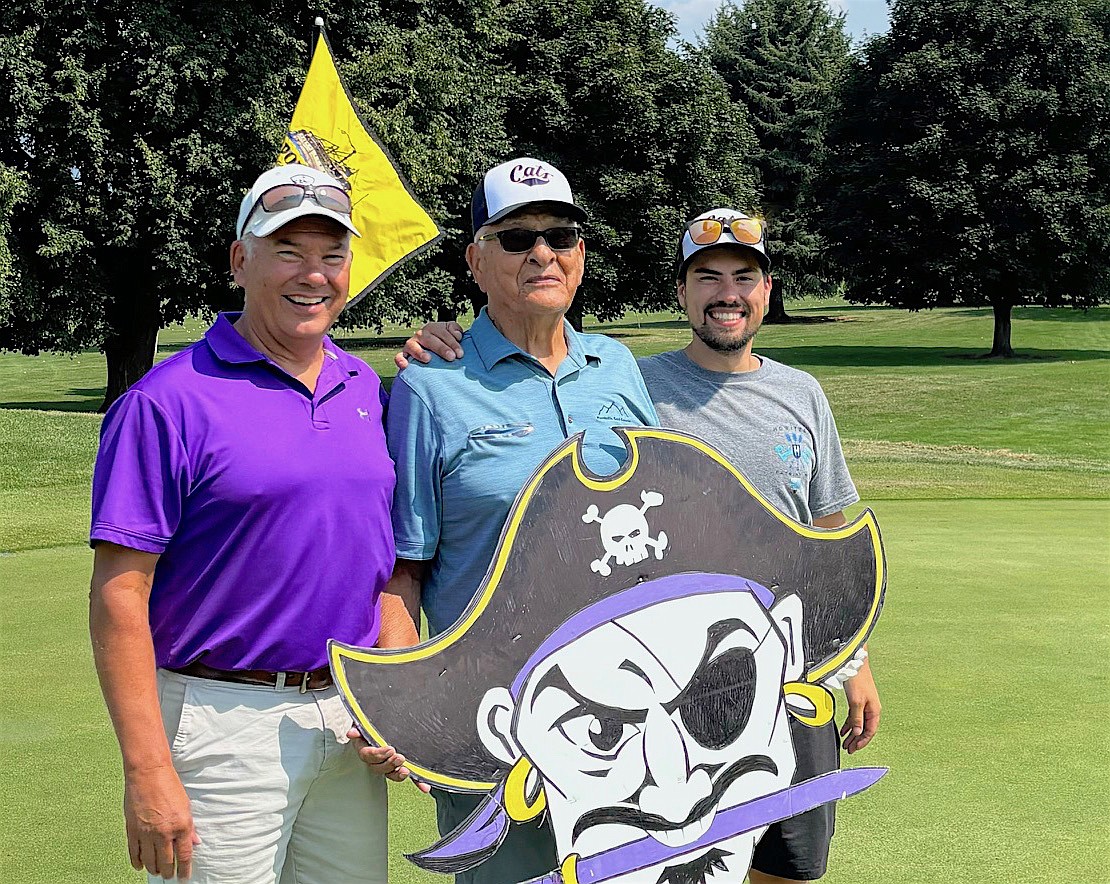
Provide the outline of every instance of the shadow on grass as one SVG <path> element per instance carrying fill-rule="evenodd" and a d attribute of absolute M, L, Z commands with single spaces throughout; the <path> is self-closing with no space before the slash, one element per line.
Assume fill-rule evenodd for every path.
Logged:
<path fill-rule="evenodd" d="M 407 340 L 407 336 L 377 336 L 364 334 L 347 336 L 341 332 L 331 335 L 335 342 L 345 349 L 349 350 L 358 349 L 370 349 L 386 347 L 400 349 Z M 195 342 L 178 342 L 160 343 L 158 350 L 163 354 L 179 352 L 192 345 Z"/>
<path fill-rule="evenodd" d="M 1056 362 L 1091 361 L 1110 358 L 1110 350 L 1057 350 L 1022 348 L 1013 359 L 986 359 L 987 348 L 890 347 L 876 346 L 848 346 L 822 345 L 816 346 L 756 347 L 757 352 L 762 352 L 781 362 L 794 366 L 867 367 L 923 366 L 984 365 Z"/>
<path fill-rule="evenodd" d="M 54 401 L 0 401 L 0 409 L 13 409 L 55 411 L 79 413 L 95 413 L 104 398 L 105 390 L 104 386 L 94 388 L 72 388 L 64 394 L 67 398 Z"/>
<path fill-rule="evenodd" d="M 1110 322 L 1110 307 L 1077 308 L 1049 308 L 1033 306 L 1014 307 L 1011 320 L 1015 323 L 1026 321 L 1056 321 L 1082 323 L 1089 322 Z M 925 315 L 942 312 L 946 315 L 970 318 L 993 319 L 993 310 L 989 307 L 965 307 L 963 308 L 948 308 L 924 309 L 916 312 Z M 839 314 L 848 313 L 864 313 L 885 310 L 897 311 L 899 309 L 882 305 L 858 304 L 838 304 L 824 308 L 801 308 L 805 310 L 814 309 L 829 309 Z M 900 310 L 907 315 L 913 315 L 915 311 Z"/>
<path fill-rule="evenodd" d="M 1110 309 L 1100 308 L 1077 309 L 1073 308 L 1049 308 L 1030 306 L 1028 307 L 1015 307 L 1012 314 L 1012 321 L 1016 323 L 1027 320 L 1067 322 L 1074 323 L 1103 322 L 1110 321 Z M 951 315 L 967 317 L 976 317 L 991 318 L 993 314 L 991 308 L 968 308 L 951 310 Z"/>
<path fill-rule="evenodd" d="M 385 348 L 400 350 L 408 339 L 408 336 L 373 336 L 369 335 L 359 336 L 334 335 L 333 340 L 345 350 Z"/>
<path fill-rule="evenodd" d="M 621 331 L 658 329 L 665 330 L 689 330 L 688 321 L 684 318 L 670 320 L 657 320 L 641 322 L 630 322 L 607 324 L 591 324 L 586 327 L 586 332 L 594 332 L 603 333 L 611 337 L 618 338 L 622 337 Z M 849 321 L 845 317 L 817 314 L 793 313 L 785 323 L 769 323 L 764 320 L 764 325 L 802 325 Z"/>
<path fill-rule="evenodd" d="M 602 333 L 616 337 L 611 333 L 615 330 L 672 329 L 688 328 L 688 324 L 685 318 L 671 320 L 664 320 L 634 321 L 606 323 L 599 323 L 591 322 L 586 324 L 585 331 Z"/>
<path fill-rule="evenodd" d="M 196 341 L 178 341 L 164 342 L 160 341 L 158 344 L 158 354 L 166 354 L 179 352 L 193 345 Z"/>

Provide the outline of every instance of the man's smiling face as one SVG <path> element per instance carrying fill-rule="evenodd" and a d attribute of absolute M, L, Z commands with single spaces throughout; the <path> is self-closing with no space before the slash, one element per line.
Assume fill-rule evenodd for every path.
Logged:
<path fill-rule="evenodd" d="M 279 348 L 290 348 L 305 340 L 318 343 L 339 316 L 347 302 L 352 257 L 349 232 L 338 223 L 327 218 L 311 215 L 293 220 L 268 236 L 251 240 L 238 240 L 231 246 L 231 267 L 235 282 L 244 289 L 246 313 L 255 334 Z"/>
<path fill-rule="evenodd" d="M 788 786 L 796 767 L 782 696 L 787 654 L 783 631 L 750 592 L 711 592 L 666 602 L 608 621 L 550 656 L 530 675 L 517 705 L 514 736 L 543 779 L 560 856 L 588 856 L 643 838 L 645 833 L 674 851 L 669 860 L 612 880 L 621 882 L 694 880 L 716 870 L 721 881 L 742 881 L 761 829 L 726 839 L 708 847 L 688 848 L 706 832 L 718 811 Z"/>
<path fill-rule="evenodd" d="M 678 299 L 687 316 L 696 337 L 706 348 L 721 353 L 737 353 L 750 347 L 751 342 L 760 327 L 768 306 L 771 287 L 770 277 L 764 275 L 753 250 L 733 245 L 723 245 L 698 251 L 690 261 L 683 279 L 678 284 Z"/>

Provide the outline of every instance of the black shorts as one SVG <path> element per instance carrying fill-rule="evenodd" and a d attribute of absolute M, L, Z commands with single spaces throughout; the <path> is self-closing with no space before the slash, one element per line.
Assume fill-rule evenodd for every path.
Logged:
<path fill-rule="evenodd" d="M 835 823 L 835 801 L 770 826 L 757 845 L 752 859 L 752 868 L 765 874 L 796 880 L 815 880 L 825 875 Z M 798 722 L 791 715 L 789 722 L 797 760 L 797 767 L 792 782 L 796 783 L 838 769 L 840 749 L 835 719 L 822 728 L 812 728 Z"/>

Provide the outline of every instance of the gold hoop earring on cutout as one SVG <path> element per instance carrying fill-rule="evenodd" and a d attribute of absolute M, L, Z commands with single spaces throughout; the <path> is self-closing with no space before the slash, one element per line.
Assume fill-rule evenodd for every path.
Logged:
<path fill-rule="evenodd" d="M 529 801 L 528 792 L 528 779 L 534 768 L 526 756 L 521 756 L 509 773 L 505 781 L 504 800 L 505 811 L 514 822 L 524 822 L 535 818 L 546 809 L 546 797 L 542 784 L 539 785 L 533 798 Z"/>
<path fill-rule="evenodd" d="M 795 718 L 805 724 L 814 727 L 820 727 L 828 723 L 832 719 L 834 710 L 834 700 L 832 695 L 827 689 L 820 685 L 803 682 L 788 682 L 782 687 L 787 699 L 788 712 Z M 805 701 L 807 706 L 812 706 L 812 712 L 799 708 L 802 704 L 791 703 L 791 697 L 798 697 Z"/>

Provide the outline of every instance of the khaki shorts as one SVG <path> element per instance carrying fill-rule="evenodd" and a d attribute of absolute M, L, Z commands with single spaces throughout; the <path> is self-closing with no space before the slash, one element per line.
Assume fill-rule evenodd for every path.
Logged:
<path fill-rule="evenodd" d="M 383 778 L 370 772 L 346 737 L 352 721 L 334 687 L 302 693 L 295 687 L 280 689 L 215 681 L 158 670 L 158 685 L 162 716 L 175 767 L 186 790 L 200 843 L 195 847 L 192 880 L 197 884 L 379 884 L 387 882 L 386 786 Z M 151 884 L 163 881 L 159 876 L 149 876 Z"/>

